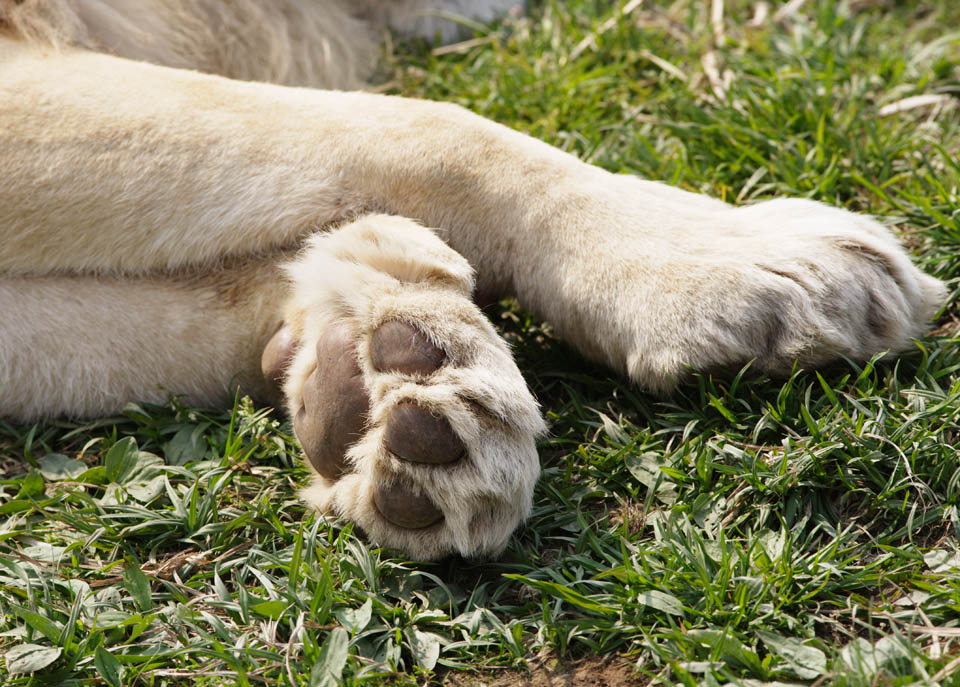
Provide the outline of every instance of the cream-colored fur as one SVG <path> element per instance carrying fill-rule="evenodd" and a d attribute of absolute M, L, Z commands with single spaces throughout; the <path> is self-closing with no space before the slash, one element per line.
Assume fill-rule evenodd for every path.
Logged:
<path fill-rule="evenodd" d="M 424 9 L 465 8 L 460 1 L 198 0 L 0 0 L 0 415 L 26 421 L 42 416 L 110 414 L 130 400 L 158 400 L 179 392 L 198 403 L 220 403 L 236 387 L 263 394 L 258 355 L 283 318 L 294 324 L 302 345 L 285 383 L 288 408 L 296 412 L 313 345 L 327 322 L 347 319 L 358 331 L 358 355 L 372 403 L 370 429 L 348 455 L 356 471 L 333 484 L 319 480 L 306 494 L 313 503 L 356 520 L 374 539 L 423 555 L 494 553 L 527 511 L 535 473 L 534 436 L 541 426 L 534 405 L 503 345 L 467 299 L 474 282 L 485 295 L 515 293 L 577 348 L 653 389 L 666 389 L 690 370 L 745 363 L 776 373 L 841 356 L 860 358 L 905 347 L 922 332 L 944 296 L 943 285 L 915 269 L 889 232 L 871 219 L 809 201 L 781 200 L 740 208 L 653 182 L 611 174 L 453 105 L 370 94 L 315 89 L 352 87 L 371 69 L 381 23 L 449 37 L 456 30 Z M 470 461 L 459 472 L 400 465 L 382 450 L 382 421 L 390 406 L 412 397 L 445 415 L 469 448 Z M 428 384 L 373 371 L 366 348 L 373 326 L 388 317 L 412 321 L 457 363 Z M 372 480 L 390 480 L 402 472 L 434 498 L 447 516 L 441 534 L 402 532 L 379 519 L 369 497 Z M 510 3 L 492 0 L 469 5 L 481 20 Z M 327 237 L 310 238 L 373 212 L 384 213 L 360 220 Z M 280 265 L 301 248 L 303 254 L 284 271 Z"/>

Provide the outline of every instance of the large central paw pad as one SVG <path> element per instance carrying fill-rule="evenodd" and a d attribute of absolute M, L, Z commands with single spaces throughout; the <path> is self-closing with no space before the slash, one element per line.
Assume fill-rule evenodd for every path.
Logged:
<path fill-rule="evenodd" d="M 434 558 L 453 553 L 476 557 L 501 551 L 513 530 L 528 514 L 539 468 L 534 439 L 544 428 L 539 412 L 503 341 L 460 287 L 439 268 L 452 252 L 426 230 L 411 223 L 392 226 L 390 235 L 376 235 L 376 252 L 359 259 L 372 235 L 369 224 L 363 221 L 314 242 L 316 250 L 297 288 L 289 322 L 265 347 L 262 367 L 268 379 L 282 378 L 295 433 L 316 476 L 303 498 L 324 511 L 352 520 L 375 542 L 399 548 L 417 557 Z M 387 259 L 393 249 L 434 261 L 419 267 Z M 414 230 L 399 249 L 389 244 L 398 230 Z M 343 274 L 363 284 L 348 293 L 337 289 L 350 281 Z M 418 251 L 408 250 L 411 239 L 426 243 Z M 296 264 L 290 271 L 300 278 Z"/>
<path fill-rule="evenodd" d="M 316 344 L 316 367 L 304 383 L 302 389 L 302 406 L 293 418 L 294 431 L 310 463 L 319 474 L 331 480 L 338 479 L 346 470 L 345 453 L 347 448 L 358 440 L 362 434 L 369 411 L 369 398 L 365 388 L 354 350 L 354 338 L 348 327 L 340 325 L 329 328 Z"/>

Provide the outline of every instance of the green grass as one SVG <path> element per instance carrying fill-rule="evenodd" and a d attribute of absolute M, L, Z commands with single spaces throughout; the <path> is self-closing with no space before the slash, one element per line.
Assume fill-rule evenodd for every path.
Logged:
<path fill-rule="evenodd" d="M 306 475 L 288 422 L 241 399 L 232 411 L 130 406 L 121 416 L 86 423 L 50 422 L 30 427 L 0 425 L 0 653 L 0 683 L 7 685 L 369 685 L 482 684 L 606 656 L 630 666 L 639 684 L 960 685 L 960 356 L 957 291 L 960 274 L 960 4 L 949 0 L 841 3 L 811 0 L 792 18 L 749 29 L 752 3 L 726 0 L 722 45 L 718 45 L 706 1 L 644 2 L 622 17 L 624 2 L 544 3 L 482 35 L 486 39 L 437 56 L 421 45 L 404 46 L 383 76 L 398 93 L 457 102 L 615 171 L 637 173 L 742 203 L 789 193 L 875 214 L 897 227 L 925 269 L 950 282 L 953 292 L 936 334 L 897 360 L 839 364 L 774 380 L 743 372 L 697 377 L 668 399 L 649 396 L 602 368 L 588 365 L 552 336 L 549 327 L 507 303 L 495 317 L 548 416 L 552 434 L 540 445 L 544 469 L 532 517 L 498 562 L 419 563 L 369 546 L 347 526 L 306 512 L 295 496 Z M 878 109 L 913 95 L 946 95 L 942 103 L 880 117 Z M 721 76 L 715 89 L 703 67 L 710 52 Z"/>

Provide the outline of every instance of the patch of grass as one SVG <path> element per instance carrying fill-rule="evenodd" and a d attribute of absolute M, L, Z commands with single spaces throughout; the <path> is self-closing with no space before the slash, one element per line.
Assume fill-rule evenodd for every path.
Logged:
<path fill-rule="evenodd" d="M 367 546 L 350 528 L 303 510 L 295 495 L 305 476 L 288 422 L 241 399 L 231 412 L 131 405 L 122 416 L 87 423 L 53 422 L 27 427 L 0 426 L 0 643 L 3 685 L 423 685 L 451 679 L 493 682 L 504 668 L 521 671 L 605 654 L 633 664 L 640 684 L 960 685 L 960 347 L 958 341 L 960 134 L 960 5 L 949 0 L 840 3 L 812 0 L 790 16 L 752 28 L 753 3 L 726 1 L 722 27 L 710 21 L 710 2 L 547 2 L 489 29 L 481 41 L 435 52 L 422 45 L 406 46 L 387 76 L 398 93 L 454 101 L 615 171 L 641 174 L 742 203 L 782 194 L 811 197 L 877 215 L 897 228 L 927 270 L 951 282 L 953 294 L 941 317 L 939 333 L 899 359 L 797 371 L 784 381 L 743 372 L 697 377 L 667 400 L 646 395 L 606 370 L 584 362 L 551 335 L 549 326 L 507 303 L 494 315 L 551 420 L 534 513 L 499 562 L 418 563 Z M 916 95 L 944 96 L 934 103 L 893 112 Z"/>

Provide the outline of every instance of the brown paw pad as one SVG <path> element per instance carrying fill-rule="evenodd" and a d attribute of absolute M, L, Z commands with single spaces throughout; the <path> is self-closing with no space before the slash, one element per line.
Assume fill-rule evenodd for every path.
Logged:
<path fill-rule="evenodd" d="M 398 372 L 404 374 L 412 374 L 429 375 L 436 371 L 444 362 L 446 358 L 444 351 L 432 343 L 422 332 L 412 325 L 398 320 L 391 320 L 380 325 L 374 332 L 371 339 L 371 362 L 376 370 L 382 372 Z"/>
<path fill-rule="evenodd" d="M 261 369 L 264 377 L 276 393 L 282 387 L 287 368 L 297 349 L 297 344 L 289 327 L 283 324 L 271 338 L 264 349 L 261 358 Z"/>
<path fill-rule="evenodd" d="M 414 403 L 407 402 L 398 404 L 390 413 L 385 434 L 386 449 L 399 458 L 409 462 L 431 464 L 447 464 L 459 459 L 465 454 L 465 446 L 444 417 L 433 414 L 428 410 Z"/>
<path fill-rule="evenodd" d="M 340 324 L 329 328 L 316 345 L 317 367 L 305 382 L 302 392 L 303 406 L 293 419 L 294 431 L 307 457 L 318 472 L 329 479 L 336 479 L 344 473 L 346 465 L 344 455 L 350 446 L 358 440 L 363 432 L 369 410 L 369 400 L 355 355 L 353 333 L 349 326 Z"/>
<path fill-rule="evenodd" d="M 392 524 L 398 527 L 409 529 L 420 529 L 440 522 L 444 518 L 443 514 L 428 496 L 417 492 L 407 486 L 400 484 L 385 486 L 378 484 L 374 490 L 374 504 L 381 515 Z"/>

